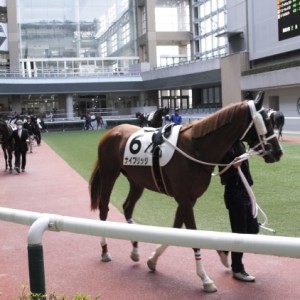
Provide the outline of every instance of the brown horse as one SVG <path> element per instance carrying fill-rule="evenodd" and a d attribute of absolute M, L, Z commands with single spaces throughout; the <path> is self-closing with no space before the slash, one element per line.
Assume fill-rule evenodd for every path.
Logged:
<path fill-rule="evenodd" d="M 180 229 L 184 224 L 187 229 L 197 229 L 193 211 L 196 201 L 207 189 L 210 183 L 213 169 L 220 161 L 236 140 L 241 139 L 249 144 L 250 148 L 257 150 L 267 163 L 279 161 L 282 154 L 282 150 L 275 135 L 266 112 L 262 107 L 264 93 L 260 92 L 254 101 L 245 101 L 231 105 L 202 120 L 181 127 L 179 134 L 175 152 L 169 163 L 160 168 L 162 180 L 166 193 L 175 198 L 178 205 L 173 226 Z M 127 177 L 130 187 L 129 193 L 123 205 L 124 213 L 127 222 L 132 223 L 132 216 L 135 205 L 141 196 L 144 188 L 154 191 L 160 191 L 151 166 L 133 166 L 124 164 L 123 159 L 126 142 L 133 134 L 142 128 L 126 124 L 115 127 L 106 133 L 98 145 L 98 159 L 90 180 L 91 206 L 92 210 L 100 209 L 100 220 L 106 220 L 108 215 L 110 196 L 117 177 L 122 173 Z M 215 292 L 217 289 L 213 282 L 207 275 L 202 265 L 200 253 L 200 249 L 194 249 L 197 274 L 201 279 L 206 292 Z M 148 260 L 148 267 L 154 272 L 158 258 L 168 246 L 161 244 Z M 111 261 L 108 251 L 105 238 L 102 238 L 102 261 Z M 133 242 L 133 249 L 130 257 L 135 261 L 139 260 L 138 246 L 137 242 Z M 135 139 L 131 149 L 137 151 L 140 141 Z M 210 162 L 212 165 L 205 165 L 194 161 Z"/>

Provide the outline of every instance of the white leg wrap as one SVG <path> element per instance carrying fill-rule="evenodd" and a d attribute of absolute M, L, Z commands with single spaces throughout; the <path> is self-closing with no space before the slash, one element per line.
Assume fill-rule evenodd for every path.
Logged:
<path fill-rule="evenodd" d="M 197 275 L 201 278 L 205 292 L 213 292 L 217 291 L 217 289 L 214 283 L 208 276 L 202 264 L 200 251 L 199 250 L 195 252 L 196 271 Z"/>
<path fill-rule="evenodd" d="M 131 252 L 130 257 L 134 262 L 138 262 L 140 259 L 140 257 L 138 249 L 138 243 L 134 241 L 132 241 L 133 247 Z M 135 224 L 134 220 L 131 218 L 132 219 L 128 219 L 127 222 L 129 224 Z"/>
<path fill-rule="evenodd" d="M 102 247 L 108 244 L 107 243 L 107 242 L 105 237 L 102 237 L 100 243 Z"/>
<path fill-rule="evenodd" d="M 134 262 L 138 262 L 140 258 L 139 251 L 138 252 L 138 247 L 133 247 L 132 250 L 130 257 Z"/>
<path fill-rule="evenodd" d="M 103 237 L 101 239 L 100 245 L 101 243 L 102 251 L 101 258 L 102 262 L 109 262 L 113 259 L 112 258 L 110 254 L 107 249 L 107 244 L 106 239 L 107 238 Z"/>

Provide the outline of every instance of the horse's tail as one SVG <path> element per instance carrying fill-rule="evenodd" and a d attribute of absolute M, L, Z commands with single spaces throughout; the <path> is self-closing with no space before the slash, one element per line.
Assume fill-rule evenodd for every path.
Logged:
<path fill-rule="evenodd" d="M 89 182 L 90 193 L 91 203 L 91 210 L 93 211 L 98 209 L 99 207 L 100 200 L 101 182 L 101 178 L 100 165 L 99 160 L 97 160 Z"/>

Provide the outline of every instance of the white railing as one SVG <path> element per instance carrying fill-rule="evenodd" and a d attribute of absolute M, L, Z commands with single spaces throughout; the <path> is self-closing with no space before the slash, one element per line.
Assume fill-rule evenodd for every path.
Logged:
<path fill-rule="evenodd" d="M 240 234 L 220 232 L 180 229 L 113 222 L 79 218 L 49 214 L 44 214 L 33 212 L 0 207 L 0 220 L 26 225 L 31 225 L 28 236 L 28 254 L 31 292 L 40 293 L 45 293 L 44 273 L 43 258 L 42 239 L 42 235 L 46 230 L 57 231 L 62 231 L 80 234 L 96 236 L 101 236 L 131 241 L 134 240 L 142 242 L 180 246 L 185 247 L 223 250 L 289 257 L 300 258 L 300 238 L 292 237 Z"/>
<path fill-rule="evenodd" d="M 161 243 L 178 246 L 187 247 L 196 247 L 208 249 L 220 249 L 240 252 L 244 252 L 300 258 L 300 238 L 292 237 L 257 235 L 248 235 L 220 232 L 180 229 L 132 224 L 109 222 L 110 221 L 103 222 L 95 220 L 71 217 L 49 214 L 45 214 L 34 212 L 0 207 L 0 220 L 27 225 L 31 225 L 39 218 L 43 216 L 49 216 L 49 230 L 60 231 L 64 231 L 87 235 L 102 236 L 126 240 L 134 240 L 151 243 Z"/>

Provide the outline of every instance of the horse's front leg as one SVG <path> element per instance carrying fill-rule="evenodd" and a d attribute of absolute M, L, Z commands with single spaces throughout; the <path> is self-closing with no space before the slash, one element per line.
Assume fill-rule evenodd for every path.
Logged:
<path fill-rule="evenodd" d="M 8 155 L 9 159 L 8 162 L 9 168 L 9 172 L 12 173 L 13 168 L 12 167 L 12 163 L 13 155 L 11 151 Z"/>
<path fill-rule="evenodd" d="M 195 258 L 196 266 L 196 271 L 197 275 L 201 278 L 203 285 L 204 291 L 209 293 L 218 291 L 217 290 L 217 288 L 214 283 L 209 277 L 206 273 L 204 268 L 202 264 L 201 257 L 200 249 L 194 249 Z"/>
<path fill-rule="evenodd" d="M 7 154 L 5 148 L 3 148 L 4 157 L 5 163 L 5 171 L 9 170 L 8 169 L 8 159 Z"/>
<path fill-rule="evenodd" d="M 178 208 L 176 214 L 174 225 L 174 227 L 182 226 L 183 222 L 188 230 L 189 229 L 196 230 L 196 224 L 193 211 L 193 205 L 190 203 L 196 203 L 194 202 L 187 203 L 185 202 L 180 202 L 182 203 Z M 196 267 L 196 271 L 197 275 L 201 278 L 203 285 L 203 287 L 204 291 L 209 293 L 218 291 L 217 290 L 217 288 L 212 280 L 207 275 L 203 266 L 201 256 L 200 249 L 193 249 L 194 251 Z"/>

